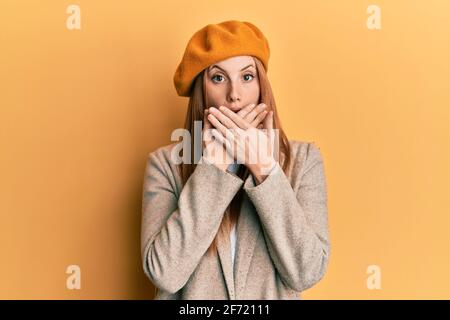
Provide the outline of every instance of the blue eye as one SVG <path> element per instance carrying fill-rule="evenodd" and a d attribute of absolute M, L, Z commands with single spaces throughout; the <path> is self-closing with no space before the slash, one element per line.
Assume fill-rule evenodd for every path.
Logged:
<path fill-rule="evenodd" d="M 244 77 L 247 76 L 251 76 L 253 80 L 254 76 L 251 74 L 245 74 Z M 249 81 L 250 81 L 250 80 L 249 79 Z"/>
<path fill-rule="evenodd" d="M 217 74 L 211 77 L 211 79 L 212 81 L 217 83 L 218 82 L 223 82 L 219 80 L 222 78 L 223 78 L 225 77 L 219 74 Z M 249 73 L 244 75 L 244 79 L 247 83 L 248 82 L 252 80 L 256 77 L 253 74 Z M 247 77 L 250 76 L 251 78 L 252 79 L 245 78 Z M 221 78 L 216 80 L 217 77 L 219 77 Z"/>
<path fill-rule="evenodd" d="M 210 79 L 214 81 L 215 78 L 218 77 L 222 77 L 223 79 L 223 76 L 221 75 L 215 75 Z M 219 82 L 220 82 L 220 81 L 219 80 Z"/>

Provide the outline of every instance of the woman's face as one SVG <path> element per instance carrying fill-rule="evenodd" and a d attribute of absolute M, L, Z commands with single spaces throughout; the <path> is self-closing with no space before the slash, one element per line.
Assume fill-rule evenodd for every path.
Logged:
<path fill-rule="evenodd" d="M 207 102 L 207 107 L 215 107 L 224 106 L 235 112 L 248 105 L 253 103 L 258 105 L 260 92 L 260 86 L 256 66 L 253 57 L 249 56 L 236 56 L 223 60 L 208 67 L 205 74 L 206 78 Z"/>

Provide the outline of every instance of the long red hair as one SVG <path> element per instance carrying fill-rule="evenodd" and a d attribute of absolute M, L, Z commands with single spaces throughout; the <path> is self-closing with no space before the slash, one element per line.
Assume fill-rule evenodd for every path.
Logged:
<path fill-rule="evenodd" d="M 260 87 L 260 92 L 259 103 L 265 103 L 267 107 L 267 111 L 273 110 L 274 120 L 273 128 L 278 129 L 279 147 L 280 154 L 279 159 L 283 159 L 281 166 L 287 176 L 291 158 L 291 153 L 289 141 L 282 129 L 280 120 L 277 113 L 276 104 L 268 78 L 264 66 L 258 58 L 253 57 L 256 65 Z M 203 121 L 204 115 L 204 110 L 207 108 L 206 103 L 206 82 L 205 73 L 207 69 L 205 69 L 195 78 L 191 89 L 187 112 L 184 127 L 193 135 L 194 121 Z M 230 232 L 233 226 L 238 221 L 242 199 L 243 191 L 242 187 L 236 194 L 227 208 L 225 212 L 217 234 L 207 251 L 210 254 L 217 250 L 217 243 L 218 237 L 224 237 L 228 240 Z M 194 171 L 196 166 L 194 162 L 194 147 L 191 143 L 191 159 L 190 163 L 182 163 L 177 166 L 184 185 Z M 245 165 L 241 165 L 236 175 L 245 181 L 250 173 Z"/>

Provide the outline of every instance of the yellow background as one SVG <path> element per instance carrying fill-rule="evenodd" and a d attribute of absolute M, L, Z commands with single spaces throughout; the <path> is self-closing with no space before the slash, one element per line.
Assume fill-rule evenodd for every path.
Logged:
<path fill-rule="evenodd" d="M 169 142 L 172 130 L 182 126 L 188 99 L 177 96 L 171 79 L 191 34 L 207 24 L 233 19 L 249 21 L 258 26 L 269 40 L 271 51 L 268 75 L 273 87 L 283 125 L 289 138 L 316 142 L 324 157 L 329 196 L 329 215 L 332 250 L 328 272 L 321 282 L 303 294 L 304 299 L 337 299 L 450 298 L 450 127 L 450 1 L 444 1 L 223 1 L 3 1 L 0 10 L 0 153 L 0 299 L 45 299 L 152 299 L 154 287 L 143 274 L 140 257 L 140 224 L 142 183 L 147 153 Z M 73 263 L 81 267 L 81 290 L 67 290 L 65 269 Z M 381 31 L 366 28 L 367 8 L 371 3 L 381 7 Z M 75 3 L 81 8 L 81 30 L 66 29 L 67 7 Z M 366 285 L 368 265 L 382 268 L 381 290 L 369 290 Z"/>

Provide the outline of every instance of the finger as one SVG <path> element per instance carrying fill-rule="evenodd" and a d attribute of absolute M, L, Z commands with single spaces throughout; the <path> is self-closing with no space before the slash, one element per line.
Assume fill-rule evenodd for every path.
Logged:
<path fill-rule="evenodd" d="M 243 118 L 258 105 L 257 104 L 253 103 L 251 104 L 250 104 L 237 112 L 237 114 Z"/>
<path fill-rule="evenodd" d="M 211 147 L 214 149 L 210 152 L 212 153 L 214 158 L 216 163 L 221 164 L 229 163 L 230 155 L 229 156 L 230 144 L 228 140 L 224 137 L 218 129 L 214 128 L 212 129 L 211 130 L 211 134 L 213 138 L 214 144 L 218 145 L 220 149 L 217 149 L 217 146 Z"/>
<path fill-rule="evenodd" d="M 233 129 L 237 128 L 238 126 L 233 120 L 229 118 L 230 117 L 223 112 L 223 111 L 228 110 L 230 109 L 220 106 L 220 110 L 214 107 L 210 108 L 210 113 L 216 117 L 222 124 L 228 128 Z"/>
<path fill-rule="evenodd" d="M 209 112 L 208 111 L 210 110 L 206 109 L 204 111 L 204 129 L 210 129 L 212 127 L 210 122 L 209 121 L 207 115 L 208 117 Z"/>
<path fill-rule="evenodd" d="M 212 129 L 212 134 L 216 140 L 217 139 L 222 145 L 224 145 L 226 149 L 231 150 L 231 144 L 229 140 L 218 130 L 216 129 Z"/>
<path fill-rule="evenodd" d="M 218 129 L 221 134 L 226 137 L 229 133 L 231 135 L 232 133 L 230 129 L 229 129 L 221 123 L 216 116 L 212 114 L 208 114 L 208 119 L 215 128 Z"/>
<path fill-rule="evenodd" d="M 267 110 L 265 110 L 259 114 L 258 115 L 253 121 L 251 124 L 252 126 L 257 127 L 267 116 L 267 112 L 268 114 Z"/>
<path fill-rule="evenodd" d="M 227 108 L 223 107 L 219 108 L 222 112 L 224 114 L 232 120 L 239 128 L 244 129 L 248 129 L 251 125 L 245 119 L 241 118 L 238 114 Z M 238 129 L 236 128 L 235 128 L 233 129 Z"/>
<path fill-rule="evenodd" d="M 274 112 L 272 109 L 270 112 L 270 118 L 268 127 L 271 131 L 274 127 Z"/>
<path fill-rule="evenodd" d="M 271 136 L 270 134 L 271 149 L 272 147 L 271 151 L 276 153 L 275 154 L 277 160 L 278 159 L 278 155 L 277 151 L 275 151 L 275 148 L 277 148 L 277 144 L 276 140 L 279 139 L 278 130 L 273 128 L 275 128 L 274 110 L 272 110 L 271 113 L 271 119 L 270 124 L 271 124 L 270 128 Z"/>
<path fill-rule="evenodd" d="M 212 134 L 211 132 L 212 126 L 207 116 L 209 115 L 208 109 L 205 109 L 204 112 L 204 118 L 202 134 L 202 143 L 203 147 L 205 147 L 213 140 L 212 138 Z"/>
<path fill-rule="evenodd" d="M 246 120 L 251 123 L 252 122 L 253 122 L 256 117 L 262 112 L 267 109 L 267 105 L 263 103 L 262 103 L 258 105 L 248 113 L 245 117 Z"/>
<path fill-rule="evenodd" d="M 273 130 L 273 110 L 271 110 L 264 120 L 264 128 L 268 129 L 269 132 L 272 128 Z"/>

